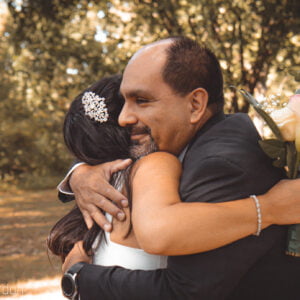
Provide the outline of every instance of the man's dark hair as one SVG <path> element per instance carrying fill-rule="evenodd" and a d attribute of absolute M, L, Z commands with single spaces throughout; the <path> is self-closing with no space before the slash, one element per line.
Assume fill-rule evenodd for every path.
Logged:
<path fill-rule="evenodd" d="M 167 59 L 162 74 L 164 81 L 176 92 L 183 96 L 197 88 L 204 88 L 208 93 L 209 97 L 208 104 L 217 103 L 222 106 L 224 102 L 223 87 L 223 77 L 219 62 L 214 53 L 205 46 L 201 46 L 195 41 L 186 37 L 180 36 L 168 38 L 174 42 L 166 49 L 167 55 Z"/>

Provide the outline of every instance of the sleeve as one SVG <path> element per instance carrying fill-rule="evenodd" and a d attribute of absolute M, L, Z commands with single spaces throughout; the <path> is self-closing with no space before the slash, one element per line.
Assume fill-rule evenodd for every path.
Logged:
<path fill-rule="evenodd" d="M 259 258 L 266 254 L 274 241 L 274 230 L 271 228 L 264 231 L 260 237 L 251 236 L 221 248 L 200 254 L 169 257 L 167 269 L 163 269 L 151 271 L 129 270 L 119 267 L 105 267 L 93 265 L 86 265 L 80 274 L 79 281 L 80 296 L 82 300 L 105 299 L 118 299 L 122 300 L 143 299 L 155 299 L 159 300 L 174 299 L 203 299 L 218 300 L 226 298 L 233 290 L 241 278 Z M 192 201 L 196 198 L 202 201 L 227 200 L 238 199 L 241 189 L 241 181 L 247 179 L 244 171 L 230 162 L 219 158 L 211 158 L 197 164 L 194 174 L 189 173 L 189 179 L 193 183 L 185 196 L 187 201 Z M 228 196 L 228 189 L 236 188 Z M 243 193 L 248 193 L 247 188 Z"/>
<path fill-rule="evenodd" d="M 96 300 L 100 299 L 111 300 L 115 299 L 126 300 L 151 300 L 155 299 L 160 300 L 178 300 L 187 299 L 185 300 L 199 299 L 197 286 L 193 281 L 183 277 L 174 270 L 168 269 L 160 269 L 151 271 L 137 270 L 130 270 L 119 267 L 105 267 L 91 264 L 85 266 L 81 271 L 78 281 L 79 291 L 81 300 Z"/>
<path fill-rule="evenodd" d="M 85 164 L 84 162 L 80 162 L 73 165 L 73 166 L 68 172 L 67 174 L 62 181 L 58 184 L 57 188 L 58 192 L 58 199 L 64 203 L 74 200 L 74 194 L 71 189 L 69 184 L 69 180 L 71 175 L 76 168 L 83 164 Z"/>
<path fill-rule="evenodd" d="M 192 280 L 197 280 L 197 284 L 199 295 L 206 299 L 216 300 L 223 299 L 227 299 L 239 285 L 245 275 L 256 265 L 263 265 L 264 259 L 272 249 L 275 243 L 284 238 L 285 232 L 284 228 L 277 226 L 271 226 L 263 231 L 259 237 L 254 236 L 250 236 L 217 249 L 195 255 L 175 256 L 169 258 L 168 265 L 170 269 L 175 270 L 185 278 Z M 279 180 L 281 172 L 276 172 L 272 166 L 269 167 L 268 163 L 258 160 L 259 152 L 254 152 L 253 155 L 246 157 L 245 161 L 239 161 L 237 163 L 224 157 L 213 156 L 197 162 L 197 158 L 194 160 L 196 167 L 186 173 L 182 181 L 182 200 L 189 202 L 221 202 L 245 198 L 252 194 L 260 194 L 265 192 Z M 214 234 L 213 227 L 210 234 Z M 261 275 L 257 274 L 257 278 Z"/>

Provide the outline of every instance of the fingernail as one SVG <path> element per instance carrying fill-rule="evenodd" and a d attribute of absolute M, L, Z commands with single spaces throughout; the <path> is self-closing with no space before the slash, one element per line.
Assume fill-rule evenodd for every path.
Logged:
<path fill-rule="evenodd" d="M 103 226 L 105 231 L 108 232 L 110 232 L 112 227 L 111 224 L 104 224 L 104 226 Z"/>
<path fill-rule="evenodd" d="M 128 207 L 128 200 L 124 199 L 125 200 L 121 200 L 121 203 L 123 207 Z"/>
<path fill-rule="evenodd" d="M 118 220 L 123 221 L 125 218 L 125 214 L 123 212 L 119 212 L 118 214 L 117 212 L 117 216 Z"/>

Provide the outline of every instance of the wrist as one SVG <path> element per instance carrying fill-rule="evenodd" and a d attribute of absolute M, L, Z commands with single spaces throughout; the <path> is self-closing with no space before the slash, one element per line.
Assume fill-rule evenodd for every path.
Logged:
<path fill-rule="evenodd" d="M 61 281 L 61 286 L 63 293 L 64 296 L 69 299 L 78 299 L 78 279 L 80 275 L 79 276 L 81 269 L 87 264 L 84 262 L 78 262 L 70 267 L 64 274 Z"/>
<path fill-rule="evenodd" d="M 260 206 L 262 217 L 262 227 L 263 229 L 268 227 L 271 225 L 275 224 L 274 220 L 274 216 L 272 204 L 271 202 L 265 194 L 258 196 L 260 202 Z"/>
<path fill-rule="evenodd" d="M 80 182 L 80 178 L 82 178 L 86 172 L 91 168 L 93 167 L 85 163 L 83 163 L 74 168 L 72 172 L 72 173 L 69 174 L 69 178 L 68 183 L 72 191 L 76 190 L 76 188 L 79 184 Z"/>

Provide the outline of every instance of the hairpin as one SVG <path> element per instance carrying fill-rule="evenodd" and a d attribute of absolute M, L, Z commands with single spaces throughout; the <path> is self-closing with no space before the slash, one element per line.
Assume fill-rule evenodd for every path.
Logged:
<path fill-rule="evenodd" d="M 88 91 L 90 92 L 85 92 L 82 98 L 82 102 L 85 113 L 85 115 L 98 122 L 103 123 L 108 121 L 109 116 L 107 108 L 105 103 L 105 99 L 104 97 L 100 97 L 96 94 L 94 92 Z"/>

